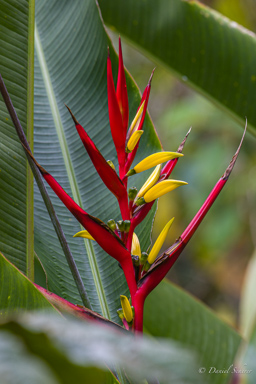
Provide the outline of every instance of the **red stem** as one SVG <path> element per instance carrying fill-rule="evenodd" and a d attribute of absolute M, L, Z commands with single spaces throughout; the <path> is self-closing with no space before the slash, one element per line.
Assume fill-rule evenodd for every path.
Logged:
<path fill-rule="evenodd" d="M 135 314 L 133 328 L 135 334 L 141 334 L 143 331 L 143 320 L 144 304 L 146 295 L 141 294 L 140 288 L 132 298 L 132 305 L 134 306 L 134 310 Z"/>
<path fill-rule="evenodd" d="M 123 220 L 130 220 L 130 212 L 128 202 L 128 195 L 126 191 L 126 195 L 122 195 L 118 200 L 119 205 L 121 214 Z"/>
<path fill-rule="evenodd" d="M 134 296 L 137 290 L 137 285 L 136 283 L 134 269 L 132 261 L 131 256 L 121 260 L 121 262 L 120 263 L 124 273 L 128 286 L 131 296 L 132 297 Z"/>

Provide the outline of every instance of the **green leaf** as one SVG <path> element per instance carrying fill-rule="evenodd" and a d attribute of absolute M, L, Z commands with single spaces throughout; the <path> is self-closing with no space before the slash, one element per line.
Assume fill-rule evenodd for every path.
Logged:
<path fill-rule="evenodd" d="M 59 1 L 47 1 L 37 3 L 36 14 L 36 35 L 35 42 L 36 48 L 35 71 L 35 156 L 38 162 L 49 171 L 72 197 L 89 213 L 98 217 L 105 222 L 111 218 L 120 219 L 119 209 L 115 199 L 106 188 L 95 171 L 76 132 L 73 122 L 64 105 L 66 103 L 94 141 L 105 157 L 112 160 L 117 164 L 116 155 L 110 132 L 108 116 L 106 81 L 107 46 L 110 46 L 110 52 L 113 63 L 114 76 L 117 77 L 117 58 L 103 27 L 95 1 L 63 3 L 60 8 Z M 71 237 L 81 229 L 76 221 L 53 193 L 49 192 L 76 261 L 94 310 L 113 320 L 117 320 L 116 310 L 120 305 L 119 294 L 127 294 L 126 282 L 117 262 L 103 252 L 97 245 L 86 240 Z M 72 302 L 81 303 L 79 296 L 40 197 L 36 188 L 35 195 L 35 227 L 36 251 L 47 272 L 49 289 Z M 159 143 L 150 120 L 147 116 L 140 152 L 136 161 L 159 148 Z M 130 120 L 134 117 L 140 98 L 138 90 L 128 73 L 127 84 L 130 103 Z M 142 236 L 142 244 L 146 248 L 149 243 L 150 230 L 154 209 L 140 232 Z M 130 181 L 140 186 L 149 173 L 146 173 Z"/>
<path fill-rule="evenodd" d="M 25 310 L 33 310 L 38 309 L 51 310 L 55 309 L 53 305 L 48 301 L 26 277 L 0 253 L 0 316 L 21 312 Z"/>
<path fill-rule="evenodd" d="M 246 384 L 254 384 L 256 380 L 256 358 L 255 360 L 256 352 L 256 323 L 254 323 L 254 326 L 252 330 L 250 339 L 247 345 L 244 345 L 244 355 L 242 361 L 241 360 L 239 364 L 237 364 L 237 368 L 241 371 L 239 375 L 243 380 Z"/>
<path fill-rule="evenodd" d="M 242 335 L 248 340 L 250 339 L 256 320 L 256 305 L 255 301 L 256 279 L 256 250 L 254 253 L 247 267 L 246 275 L 244 280 L 240 305 L 240 326 Z"/>
<path fill-rule="evenodd" d="M 113 29 L 124 35 L 134 44 L 141 49 L 155 61 L 170 68 L 184 83 L 189 85 L 204 95 L 241 121 L 243 127 L 246 115 L 253 132 L 256 126 L 256 111 L 254 107 L 256 94 L 256 40 L 254 34 L 218 13 L 196 1 L 166 0 L 150 0 L 140 1 L 134 0 L 123 2 L 116 0 L 103 1 L 99 0 L 99 4 L 101 9 L 104 21 Z"/>
<path fill-rule="evenodd" d="M 148 296 L 145 307 L 145 319 L 144 324 L 147 331 L 152 335 L 158 337 L 165 337 L 179 342 L 186 348 L 191 348 L 199 356 L 199 364 L 197 368 L 198 373 L 200 368 L 206 369 L 201 374 L 203 380 L 208 380 L 209 383 L 220 384 L 229 383 L 230 377 L 230 373 L 216 374 L 210 372 L 212 366 L 219 370 L 227 370 L 234 362 L 235 356 L 241 341 L 240 335 L 234 330 L 219 319 L 209 309 L 189 295 L 165 280 Z"/>
<path fill-rule="evenodd" d="M 32 279 L 34 275 L 33 258 L 34 254 L 33 231 L 33 177 L 25 159 L 23 151 L 3 101 L 0 98 L 0 249 L 15 265 Z M 0 72 L 5 82 L 28 140 L 32 143 L 33 137 L 33 63 L 34 25 L 33 21 L 34 7 L 34 1 L 23 0 L 19 1 L 7 1 L 0 0 L 0 58 Z"/>
<path fill-rule="evenodd" d="M 246 341 L 244 344 L 239 357 L 239 368 L 245 372 L 241 373 L 242 377 L 246 376 L 245 383 L 251 384 L 255 383 L 256 379 L 256 364 L 255 360 L 256 352 L 256 316 L 255 293 L 256 283 L 255 285 L 256 267 L 256 253 L 255 250 L 247 267 L 246 273 L 243 285 L 240 306 L 240 324 L 241 332 L 244 337 Z"/>
<path fill-rule="evenodd" d="M 111 370 L 116 366 L 122 367 L 128 376 L 132 378 L 131 383 L 136 383 L 140 380 L 146 378 L 152 379 L 156 378 L 163 383 L 169 383 L 198 384 L 202 382 L 196 370 L 197 365 L 196 355 L 186 348 L 181 347 L 178 343 L 150 338 L 135 338 L 130 333 L 125 334 L 117 332 L 106 326 L 102 327 L 75 320 L 66 320 L 53 316 L 39 314 L 31 316 L 22 316 L 17 323 L 13 321 L 0 325 L 0 337 L 3 331 L 8 331 L 12 337 L 19 336 L 19 340 L 25 345 L 28 352 L 38 359 L 42 359 L 49 369 L 59 377 L 61 383 L 79 383 L 83 377 L 83 382 L 94 383 L 104 383 L 102 374 L 107 375 L 106 371 L 108 366 Z M 88 375 L 94 373 L 94 378 Z"/>
<path fill-rule="evenodd" d="M 55 345 L 51 343 L 45 333 L 37 334 L 25 329 L 21 329 L 15 325 L 11 323 L 10 326 L 12 333 L 8 329 L 0 332 L 0 356 L 2 357 L 0 367 L 1 378 L 6 378 L 3 384 L 26 383 L 24 382 L 36 384 L 51 383 L 57 384 L 61 383 L 65 384 L 83 382 L 102 384 L 111 374 L 96 367 L 87 366 L 83 367 L 78 366 L 68 359 L 68 353 L 64 354 L 60 349 L 56 349 Z"/>
<path fill-rule="evenodd" d="M 0 372 L 2 384 L 32 383 L 35 384 L 59 384 L 59 380 L 57 378 L 45 362 L 28 351 L 24 342 L 22 342 L 18 336 L 13 335 L 9 332 L 5 331 L 0 331 Z"/>

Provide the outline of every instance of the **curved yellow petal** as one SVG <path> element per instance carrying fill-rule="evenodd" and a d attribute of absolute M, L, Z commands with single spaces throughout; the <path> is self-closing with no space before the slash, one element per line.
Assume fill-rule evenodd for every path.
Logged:
<path fill-rule="evenodd" d="M 145 193 L 158 181 L 161 171 L 161 164 L 159 164 L 152 173 L 147 180 L 143 185 L 139 191 L 137 195 L 137 198 L 144 196 Z"/>
<path fill-rule="evenodd" d="M 139 240 L 136 234 L 134 232 L 133 235 L 132 242 L 131 253 L 132 255 L 137 256 L 138 256 L 140 260 L 141 258 L 141 250 Z"/>
<path fill-rule="evenodd" d="M 165 180 L 156 184 L 150 189 L 149 189 L 143 197 L 145 202 L 148 203 L 156 199 L 173 190 L 182 185 L 187 185 L 188 183 L 183 181 L 175 180 Z"/>
<path fill-rule="evenodd" d="M 165 226 L 158 237 L 151 250 L 148 256 L 148 258 L 147 260 L 149 264 L 152 264 L 155 260 L 165 240 L 169 230 L 174 220 L 174 218 L 172 218 Z"/>
<path fill-rule="evenodd" d="M 127 137 L 131 137 L 132 134 L 136 131 L 139 126 L 141 119 L 143 110 L 144 108 L 145 102 L 144 100 L 140 107 L 133 120 L 127 134 Z"/>
<path fill-rule="evenodd" d="M 127 297 L 123 295 L 120 295 L 121 304 L 123 311 L 124 316 L 127 322 L 130 323 L 133 319 L 133 312 L 129 301 Z"/>
<path fill-rule="evenodd" d="M 147 157 L 140 162 L 132 169 L 128 172 L 126 176 L 128 177 L 136 173 L 139 173 L 151 168 L 157 165 L 165 162 L 175 158 L 181 157 L 184 155 L 183 154 L 176 152 L 163 152 L 165 151 L 161 152 L 155 153 Z"/>
<path fill-rule="evenodd" d="M 133 150 L 140 139 L 140 138 L 144 132 L 143 130 L 138 130 L 134 132 L 133 132 L 129 140 L 128 141 L 126 149 L 126 152 L 132 152 L 132 150 Z"/>
<path fill-rule="evenodd" d="M 73 237 L 80 237 L 92 240 L 95 240 L 89 233 L 87 230 L 83 230 L 79 232 L 74 235 Z"/>

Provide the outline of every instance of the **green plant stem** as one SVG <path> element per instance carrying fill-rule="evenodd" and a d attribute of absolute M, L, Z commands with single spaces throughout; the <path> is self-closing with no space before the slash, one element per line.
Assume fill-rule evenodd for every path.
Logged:
<path fill-rule="evenodd" d="M 38 169 L 26 151 L 25 151 L 28 161 L 38 186 L 52 222 L 57 235 L 61 245 L 67 261 L 83 303 L 87 308 L 92 309 L 90 302 L 81 277 L 72 254 L 57 216 L 46 189 L 41 175 Z M 22 144 L 31 152 L 30 147 L 23 130 L 13 105 L 0 73 L 0 90 L 7 108 L 16 130 L 19 138 Z"/>
<path fill-rule="evenodd" d="M 29 0 L 29 21 L 28 25 L 29 29 L 28 48 L 28 65 L 27 88 L 27 138 L 33 152 L 33 129 L 34 107 L 34 34 L 35 12 L 35 0 Z M 26 274 L 28 278 L 32 281 L 34 281 L 34 187 L 33 174 L 28 162 L 27 165 L 27 199 L 26 206 L 27 212 L 26 235 L 27 239 L 26 244 L 27 249 L 26 254 Z"/>

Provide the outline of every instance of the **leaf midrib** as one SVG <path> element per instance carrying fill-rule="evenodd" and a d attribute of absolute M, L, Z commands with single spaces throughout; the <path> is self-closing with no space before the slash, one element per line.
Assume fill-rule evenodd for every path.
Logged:
<path fill-rule="evenodd" d="M 77 184 L 74 170 L 69 152 L 67 143 L 58 107 L 50 77 L 38 31 L 36 23 L 35 26 L 35 46 L 42 75 L 51 110 L 63 157 L 66 170 L 72 193 L 72 197 L 79 206 L 83 208 L 80 192 Z M 90 240 L 84 239 L 84 243 L 93 277 L 102 313 L 103 316 L 110 319 L 110 313 L 104 289 L 102 283 L 95 253 L 93 246 Z"/>

